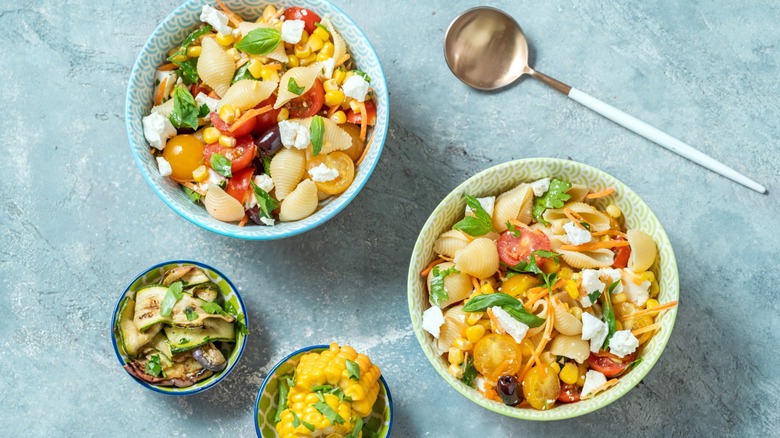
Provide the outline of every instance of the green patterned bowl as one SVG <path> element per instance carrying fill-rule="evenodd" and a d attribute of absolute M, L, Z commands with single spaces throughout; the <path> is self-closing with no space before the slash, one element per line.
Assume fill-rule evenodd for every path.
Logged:
<path fill-rule="evenodd" d="M 268 438 L 277 436 L 273 419 L 276 413 L 278 397 L 278 385 L 280 377 L 293 373 L 302 356 L 311 352 L 320 352 L 328 349 L 328 345 L 313 345 L 296 351 L 284 358 L 273 367 L 264 380 L 257 394 L 254 411 L 256 432 L 258 437 Z M 380 390 L 369 419 L 365 423 L 363 430 L 373 432 L 377 438 L 389 437 L 392 428 L 393 414 L 392 398 L 387 384 L 383 376 L 380 376 Z"/>
<path fill-rule="evenodd" d="M 679 295 L 679 283 L 676 262 L 672 247 L 662 226 L 650 209 L 631 189 L 610 175 L 587 165 L 571 161 L 549 158 L 533 158 L 514 161 L 498 165 L 481 172 L 467 180 L 448 195 L 435 209 L 423 227 L 414 248 L 408 273 L 408 304 L 414 331 L 424 352 L 435 369 L 452 387 L 473 402 L 485 408 L 503 415 L 526 420 L 548 421 L 572 418 L 592 412 L 613 402 L 625 394 L 644 378 L 660 357 L 670 337 L 677 312 L 676 308 L 664 312 L 657 320 L 661 329 L 646 346 L 642 354 L 643 361 L 631 371 L 619 379 L 620 383 L 590 399 L 575 403 L 558 405 L 547 411 L 514 408 L 486 398 L 477 391 L 451 376 L 447 370 L 448 363 L 434 350 L 433 337 L 422 329 L 422 312 L 427 306 L 427 295 L 424 281 L 419 274 L 435 257 L 433 246 L 438 236 L 449 229 L 462 217 L 465 206 L 464 194 L 483 197 L 498 194 L 508 190 L 523 182 L 528 182 L 549 176 L 556 177 L 575 183 L 587 184 L 593 191 L 613 187 L 617 190 L 608 199 L 622 209 L 627 227 L 642 230 L 650 234 L 658 245 L 659 253 L 657 261 L 660 291 L 658 299 L 661 303 L 677 300 Z"/>
<path fill-rule="evenodd" d="M 238 318 L 248 327 L 245 305 L 239 294 L 238 290 L 229 279 L 220 272 L 212 267 L 199 262 L 186 260 L 174 260 L 165 262 L 152 266 L 137 276 L 125 289 L 117 301 L 111 321 L 111 332 L 114 351 L 123 368 L 130 360 L 120 346 L 121 342 L 116 329 L 116 323 L 119 317 L 120 306 L 123 300 L 129 293 L 133 293 L 142 285 L 152 283 L 158 280 L 165 270 L 185 265 L 194 265 L 203 269 L 210 278 L 218 285 L 223 298 L 226 303 L 230 303 L 237 310 Z M 211 388 L 221 381 L 233 370 L 244 351 L 248 337 L 239 331 L 236 344 L 227 360 L 227 367 L 222 371 L 191 386 L 181 388 L 173 387 L 157 386 L 139 379 L 127 372 L 135 381 L 146 388 L 162 394 L 178 396 L 196 394 Z"/>

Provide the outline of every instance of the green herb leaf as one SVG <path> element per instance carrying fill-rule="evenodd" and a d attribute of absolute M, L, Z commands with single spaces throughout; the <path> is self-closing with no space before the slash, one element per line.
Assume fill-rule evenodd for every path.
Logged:
<path fill-rule="evenodd" d="M 639 356 L 639 358 L 630 363 L 625 369 L 613 377 L 617 378 L 627 373 L 637 366 L 642 362 L 643 358 Z"/>
<path fill-rule="evenodd" d="M 185 344 L 189 342 L 190 341 L 186 338 L 181 338 L 179 342 L 181 344 Z"/>
<path fill-rule="evenodd" d="M 438 306 L 449 298 L 448 292 L 444 285 L 444 279 L 449 275 L 455 273 L 461 273 L 453 266 L 441 272 L 438 265 L 433 267 L 432 273 L 431 284 L 429 294 L 429 299 L 432 305 Z"/>
<path fill-rule="evenodd" d="M 543 278 L 543 280 L 549 291 L 550 295 L 552 295 L 553 291 L 553 287 L 555 283 L 557 280 L 557 274 L 558 273 L 555 272 L 547 274 L 546 273 L 540 274 Z"/>
<path fill-rule="evenodd" d="M 565 201 L 569 200 L 572 197 L 564 192 L 571 188 L 571 183 L 555 178 L 550 181 L 550 186 L 547 192 L 542 196 L 535 199 L 532 214 L 534 219 L 545 225 L 550 225 L 542 216 L 545 210 L 549 208 L 562 208 Z"/>
<path fill-rule="evenodd" d="M 616 321 L 613 307 L 611 301 L 611 293 L 620 281 L 618 280 L 610 285 L 608 291 L 603 294 L 604 302 L 602 310 L 602 315 L 604 320 L 608 326 L 608 334 L 604 342 L 602 349 L 607 351 L 611 339 L 616 331 Z"/>
<path fill-rule="evenodd" d="M 300 425 L 302 424 L 308 429 L 313 432 L 315 429 L 314 425 L 312 424 L 299 419 L 300 418 L 296 415 L 294 411 L 290 411 L 293 415 L 293 427 L 296 428 Z"/>
<path fill-rule="evenodd" d="M 187 187 L 183 187 L 186 194 L 187 195 L 191 202 L 196 203 L 200 201 L 202 197 L 200 194 L 192 190 Z"/>
<path fill-rule="evenodd" d="M 519 300 L 509 295 L 499 292 L 489 294 L 484 294 L 478 295 L 467 302 L 463 308 L 463 312 L 482 312 L 492 307 L 496 306 L 500 307 L 520 322 L 532 328 L 541 326 L 545 320 L 527 311 Z"/>
<path fill-rule="evenodd" d="M 248 69 L 249 63 L 247 62 L 237 69 L 231 81 L 231 85 L 241 80 L 248 79 L 255 80 L 251 73 Z"/>
<path fill-rule="evenodd" d="M 346 370 L 347 368 L 349 378 L 353 380 L 359 381 L 360 377 L 360 368 L 356 362 L 347 359 L 346 362 Z"/>
<path fill-rule="evenodd" d="M 620 280 L 616 280 L 616 281 L 610 284 L 608 288 L 608 293 L 611 294 L 620 283 Z"/>
<path fill-rule="evenodd" d="M 172 124 L 177 128 L 187 127 L 193 129 L 193 130 L 198 128 L 198 119 L 199 111 L 194 99 L 186 87 L 179 85 L 174 90 L 174 108 L 169 118 Z"/>
<path fill-rule="evenodd" d="M 290 77 L 289 79 L 287 89 L 292 93 L 300 96 L 304 91 L 306 87 L 302 87 L 298 86 L 297 82 L 296 82 L 294 77 Z"/>
<path fill-rule="evenodd" d="M 598 299 L 602 293 L 602 291 L 598 290 L 596 290 L 589 294 L 588 295 L 589 301 L 590 299 L 591 304 L 596 303 Z"/>
<path fill-rule="evenodd" d="M 453 229 L 461 231 L 474 237 L 477 237 L 486 234 L 492 230 L 492 220 L 489 214 L 484 209 L 476 198 L 465 193 L 466 202 L 475 216 L 467 216 L 453 226 Z"/>
<path fill-rule="evenodd" d="M 334 388 L 330 385 L 325 384 L 327 385 L 318 385 L 311 388 L 312 393 L 313 392 L 327 392 Z"/>
<path fill-rule="evenodd" d="M 363 426 L 363 422 L 362 418 L 358 417 L 357 418 L 355 424 L 355 426 L 351 433 L 344 438 L 360 438 L 360 433 Z"/>
<path fill-rule="evenodd" d="M 370 76 L 364 72 L 360 70 L 353 70 L 353 73 L 357 75 L 361 76 L 367 81 L 365 82 L 370 82 L 371 80 Z"/>
<path fill-rule="evenodd" d="M 279 391 L 277 401 L 277 407 L 276 412 L 274 418 L 274 424 L 280 423 L 281 419 L 281 414 L 287 407 L 287 402 L 289 390 L 289 387 L 285 379 L 280 379 L 279 384 Z"/>
<path fill-rule="evenodd" d="M 281 33 L 279 30 L 272 28 L 259 28 L 250 32 L 241 39 L 235 46 L 236 49 L 249 54 L 256 55 L 266 55 L 272 52 L 281 42 Z"/>
<path fill-rule="evenodd" d="M 230 160 L 224 156 L 218 153 L 214 153 L 211 157 L 210 162 L 211 167 L 214 171 L 223 176 L 228 178 L 232 177 L 232 164 Z"/>
<path fill-rule="evenodd" d="M 199 78 L 197 71 L 197 62 L 198 58 L 194 58 L 183 61 L 171 61 L 179 67 L 178 75 L 182 78 L 182 82 L 186 85 L 190 85 L 198 82 Z"/>
<path fill-rule="evenodd" d="M 190 321 L 196 320 L 198 317 L 198 315 L 192 307 L 188 306 L 184 308 L 184 310 L 187 320 Z"/>
<path fill-rule="evenodd" d="M 212 31 L 212 28 L 209 24 L 192 32 L 183 42 L 181 48 L 166 59 L 170 62 L 176 62 L 172 59 L 180 55 L 186 55 L 187 48 L 200 37 Z"/>
<path fill-rule="evenodd" d="M 208 302 L 201 305 L 202 309 L 209 314 L 223 314 L 225 313 L 221 306 L 217 303 L 213 302 Z"/>
<path fill-rule="evenodd" d="M 322 117 L 318 115 L 314 115 L 311 121 L 310 128 L 310 137 L 313 150 L 313 156 L 317 156 L 320 152 L 322 148 L 323 143 L 324 129 L 324 123 Z"/>
<path fill-rule="evenodd" d="M 313 407 L 328 419 L 332 425 L 345 423 L 344 419 L 324 402 L 319 402 L 313 405 Z"/>
<path fill-rule="evenodd" d="M 292 376 L 288 376 L 290 375 L 284 377 L 287 383 L 289 388 L 291 388 L 295 386 L 294 380 L 293 380 Z"/>
<path fill-rule="evenodd" d="M 270 177 L 271 176 L 270 165 L 271 161 L 271 157 L 266 155 L 262 156 L 263 169 L 266 174 Z"/>
<path fill-rule="evenodd" d="M 590 224 L 584 221 L 581 221 L 580 223 L 586 230 L 590 232 L 591 231 L 591 227 Z"/>
<path fill-rule="evenodd" d="M 509 231 L 515 236 L 513 237 L 519 238 L 520 236 L 520 232 L 515 226 L 515 225 L 508 221 L 507 220 L 506 224 L 508 231 Z"/>
<path fill-rule="evenodd" d="M 162 367 L 159 355 L 152 355 L 146 365 L 146 373 L 155 377 L 159 377 L 162 373 Z"/>
<path fill-rule="evenodd" d="M 249 181 L 252 187 L 260 210 L 265 217 L 269 218 L 273 218 L 272 213 L 275 209 L 279 207 L 280 203 L 264 190 L 255 184 L 254 181 Z"/>
<path fill-rule="evenodd" d="M 557 273 L 546 273 L 538 266 L 535 255 L 541 258 L 552 258 L 557 266 L 559 262 L 560 254 L 551 251 L 541 250 L 535 250 L 530 253 L 527 260 L 523 260 L 515 266 L 509 267 L 510 271 L 521 272 L 529 272 L 537 275 L 538 279 L 546 284 L 551 294 L 553 291 L 553 286 L 557 279 Z"/>
<path fill-rule="evenodd" d="M 169 286 L 160 306 L 160 312 L 161 316 L 170 316 L 173 308 L 176 303 L 181 299 L 183 295 L 182 291 L 183 289 L 183 285 L 181 281 L 177 281 Z"/>
<path fill-rule="evenodd" d="M 460 380 L 468 386 L 472 386 L 472 384 L 478 373 L 473 363 L 473 357 L 470 355 L 464 365 L 463 377 Z"/>
<path fill-rule="evenodd" d="M 198 117 L 200 118 L 205 117 L 210 114 L 210 110 L 208 106 L 209 105 L 203 104 L 199 109 Z"/>

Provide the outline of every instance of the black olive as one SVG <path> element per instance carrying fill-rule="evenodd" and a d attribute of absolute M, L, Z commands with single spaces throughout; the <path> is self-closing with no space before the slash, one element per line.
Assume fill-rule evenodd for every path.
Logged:
<path fill-rule="evenodd" d="M 511 406 L 515 406 L 520 403 L 520 399 L 518 395 L 518 382 L 516 377 L 511 375 L 505 375 L 500 377 L 497 383 L 498 394 L 499 394 L 504 404 Z"/>

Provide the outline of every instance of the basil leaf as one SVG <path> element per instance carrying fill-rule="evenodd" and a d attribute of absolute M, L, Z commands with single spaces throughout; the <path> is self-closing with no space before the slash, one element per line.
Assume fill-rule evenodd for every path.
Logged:
<path fill-rule="evenodd" d="M 187 127 L 194 130 L 198 128 L 198 116 L 199 112 L 194 99 L 186 87 L 181 86 L 177 86 L 174 91 L 174 108 L 169 118 L 172 124 L 177 128 Z"/>
<path fill-rule="evenodd" d="M 186 194 L 187 195 L 191 202 L 196 203 L 200 201 L 202 196 L 198 193 L 192 190 L 187 187 L 183 187 Z"/>
<path fill-rule="evenodd" d="M 613 307 L 611 301 L 611 292 L 619 281 L 618 281 L 610 285 L 609 290 L 603 294 L 604 299 L 604 303 L 602 311 L 603 320 L 608 324 L 608 334 L 604 342 L 602 349 L 607 351 L 611 339 L 616 331 L 616 321 Z"/>
<path fill-rule="evenodd" d="M 620 283 L 620 280 L 616 280 L 616 281 L 610 284 L 608 288 L 608 293 L 611 294 L 614 290 Z"/>
<path fill-rule="evenodd" d="M 571 183 L 555 178 L 553 178 L 550 183 L 549 189 L 544 195 L 535 199 L 532 214 L 533 218 L 545 225 L 550 225 L 542 216 L 545 210 L 549 208 L 562 208 L 565 201 L 569 200 L 572 197 L 564 192 L 571 188 Z"/>
<path fill-rule="evenodd" d="M 211 32 L 212 28 L 210 25 L 207 25 L 194 31 L 184 40 L 180 49 L 166 59 L 170 62 L 176 62 L 172 59 L 181 55 L 186 55 L 187 48 L 195 41 L 201 36 Z"/>
<path fill-rule="evenodd" d="M 206 313 L 211 314 L 223 314 L 225 313 L 221 306 L 217 303 L 213 302 L 208 302 L 201 305 L 201 307 Z"/>
<path fill-rule="evenodd" d="M 313 156 L 317 156 L 320 152 L 322 148 L 323 143 L 324 129 L 324 123 L 322 117 L 318 115 L 314 115 L 311 121 L 310 128 L 310 138 L 313 150 Z M 291 82 L 293 79 L 291 77 Z"/>
<path fill-rule="evenodd" d="M 154 377 L 159 377 L 162 372 L 162 367 L 159 355 L 152 355 L 146 365 L 145 369 L 147 374 L 151 375 Z"/>
<path fill-rule="evenodd" d="M 160 306 L 160 312 L 161 316 L 170 316 L 173 308 L 176 303 L 181 299 L 183 295 L 182 291 L 183 289 L 183 285 L 181 281 L 177 281 L 169 286 Z"/>
<path fill-rule="evenodd" d="M 221 175 L 229 178 L 232 177 L 232 165 L 231 161 L 224 156 L 218 153 L 214 153 L 211 157 L 210 162 L 212 169 Z"/>
<path fill-rule="evenodd" d="M 185 61 L 171 61 L 179 67 L 179 75 L 181 76 L 183 84 L 190 85 L 198 82 L 199 78 L 197 71 L 197 58 L 193 58 Z"/>
<path fill-rule="evenodd" d="M 535 250 L 530 253 L 541 258 L 549 259 L 551 258 L 554 260 L 555 264 L 559 264 L 560 254 L 556 253 L 552 251 L 542 250 Z"/>
<path fill-rule="evenodd" d="M 358 417 L 357 417 L 353 431 L 348 435 L 344 438 L 360 438 L 360 433 L 363 426 L 363 422 L 362 418 Z"/>
<path fill-rule="evenodd" d="M 270 165 L 271 161 L 271 157 L 266 155 L 262 156 L 263 169 L 266 174 L 270 177 L 271 176 Z"/>
<path fill-rule="evenodd" d="M 360 367 L 355 362 L 348 359 L 346 361 L 346 368 L 348 372 L 348 377 L 353 380 L 359 381 L 360 377 Z"/>
<path fill-rule="evenodd" d="M 280 203 L 264 190 L 255 184 L 254 181 L 249 181 L 252 187 L 260 210 L 266 218 L 273 218 L 272 213 L 275 209 L 279 207 Z"/>
<path fill-rule="evenodd" d="M 370 76 L 364 72 L 360 70 L 353 70 L 353 73 L 357 75 L 362 76 L 365 80 L 366 82 L 370 82 L 371 80 Z"/>
<path fill-rule="evenodd" d="M 517 320 L 531 328 L 539 327 L 546 321 L 527 311 L 519 300 L 509 295 L 499 292 L 490 294 L 485 294 L 477 295 L 466 303 L 463 308 L 463 312 L 482 312 L 492 307 L 496 306 L 500 307 Z"/>
<path fill-rule="evenodd" d="M 291 410 L 290 412 L 293 414 L 293 427 L 296 428 L 300 425 L 302 424 L 308 429 L 313 432 L 315 429 L 314 425 L 312 424 L 299 419 L 299 418 L 295 412 Z"/>
<path fill-rule="evenodd" d="M 241 39 L 235 46 L 236 49 L 249 54 L 258 55 L 266 55 L 272 52 L 282 41 L 281 34 L 279 30 L 272 28 L 259 28 L 250 32 Z"/>
<path fill-rule="evenodd" d="M 449 298 L 448 293 L 444 285 L 444 279 L 449 275 L 453 273 L 461 273 L 453 266 L 441 272 L 438 265 L 433 267 L 432 273 L 431 284 L 429 294 L 429 300 L 432 305 L 438 306 Z"/>
<path fill-rule="evenodd" d="M 466 203 L 474 214 L 476 216 L 467 216 L 453 226 L 454 229 L 462 231 L 474 237 L 477 237 L 486 234 L 492 230 L 492 221 L 490 216 L 484 209 L 476 198 L 467 194 L 465 194 Z"/>
<path fill-rule="evenodd" d="M 324 402 L 319 402 L 313 405 L 313 407 L 328 419 L 332 425 L 345 423 L 344 419 Z"/>
<path fill-rule="evenodd" d="M 196 320 L 198 317 L 198 315 L 191 306 L 186 306 L 184 310 L 187 320 L 190 321 Z"/>
<path fill-rule="evenodd" d="M 465 368 L 461 380 L 464 383 L 468 386 L 472 386 L 473 381 L 477 376 L 477 371 L 473 363 L 473 357 L 469 356 L 465 364 Z"/>
<path fill-rule="evenodd" d="M 254 80 L 255 78 L 253 77 L 248 69 L 249 63 L 247 62 L 237 69 L 231 81 L 231 85 L 241 80 L 250 79 Z"/>
<path fill-rule="evenodd" d="M 289 387 L 285 379 L 280 379 L 279 384 L 279 391 L 277 403 L 277 407 L 274 419 L 274 424 L 281 422 L 281 412 L 287 408 L 287 402 L 289 390 Z"/>
<path fill-rule="evenodd" d="M 294 77 L 290 77 L 289 79 L 287 89 L 292 93 L 300 96 L 304 91 L 306 87 L 302 87 L 298 86 L 297 82 L 296 82 Z"/>
<path fill-rule="evenodd" d="M 553 292 L 553 287 L 557 279 L 557 274 L 558 273 L 554 272 L 549 274 L 544 273 L 540 275 L 542 276 L 544 282 L 548 289 L 550 294 L 554 293 Z"/>
<path fill-rule="evenodd" d="M 208 106 L 205 104 L 203 104 L 199 109 L 198 117 L 201 118 L 206 116 L 210 114 L 210 110 Z"/>

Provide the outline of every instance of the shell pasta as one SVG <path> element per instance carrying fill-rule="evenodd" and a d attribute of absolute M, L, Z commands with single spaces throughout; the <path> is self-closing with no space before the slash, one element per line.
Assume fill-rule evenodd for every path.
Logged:
<path fill-rule="evenodd" d="M 429 332 L 451 375 L 480 392 L 485 398 L 520 408 L 547 410 L 561 403 L 575 403 L 607 390 L 642 360 L 642 349 L 660 327 L 653 321 L 660 312 L 675 306 L 677 302 L 658 303 L 657 250 L 653 237 L 639 229 L 626 229 L 619 207 L 611 199 L 615 189 L 594 192 L 586 186 L 551 177 L 521 184 L 505 192 L 482 198 L 465 195 L 467 207 L 463 219 L 441 234 L 432 247 L 439 258 L 424 270 L 430 305 L 423 313 L 423 329 Z"/>

